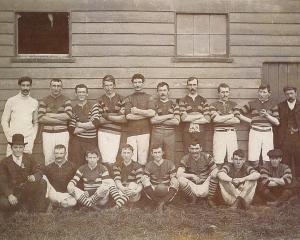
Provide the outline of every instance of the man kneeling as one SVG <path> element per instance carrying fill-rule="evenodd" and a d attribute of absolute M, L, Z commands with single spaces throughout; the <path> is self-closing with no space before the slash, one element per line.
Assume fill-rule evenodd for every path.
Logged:
<path fill-rule="evenodd" d="M 111 194 L 113 198 L 116 203 L 117 207 L 121 207 L 125 204 L 128 199 L 120 195 L 115 185 L 114 181 L 110 178 L 109 173 L 107 168 L 99 162 L 99 158 L 100 154 L 98 149 L 86 151 L 85 155 L 87 162 L 87 164 L 81 166 L 77 171 L 74 177 L 69 183 L 67 187 L 69 193 L 74 196 L 76 200 L 84 206 L 89 207 L 100 205 L 101 206 L 105 205 L 109 199 L 109 194 Z M 81 179 L 83 180 L 83 190 L 77 187 L 78 184 Z"/>
<path fill-rule="evenodd" d="M 228 163 L 224 165 L 221 169 L 218 174 L 221 193 L 226 204 L 230 205 L 234 208 L 241 208 L 246 210 L 250 205 L 254 197 L 255 191 L 257 184 L 257 180 L 259 179 L 260 175 L 254 168 L 245 164 L 245 154 L 243 150 L 237 149 L 233 154 L 232 163 Z"/>
<path fill-rule="evenodd" d="M 119 189 L 121 195 L 125 195 L 131 203 L 136 202 L 140 199 L 143 187 L 141 182 L 141 178 L 143 174 L 143 170 L 142 166 L 138 163 L 132 160 L 133 152 L 133 146 L 127 144 L 122 147 L 121 152 L 121 156 L 123 160 L 121 163 L 117 163 L 113 166 L 114 180 L 118 189 Z"/>
<path fill-rule="evenodd" d="M 186 195 L 191 198 L 191 203 L 195 203 L 198 197 L 208 197 L 208 203 L 211 207 L 215 207 L 215 204 L 213 200 L 217 187 L 217 177 L 218 169 L 211 155 L 202 151 L 202 148 L 198 142 L 193 142 L 188 146 L 189 154 L 184 156 L 181 160 L 179 167 L 177 171 L 177 176 L 179 183 L 180 187 Z"/>
<path fill-rule="evenodd" d="M 152 200 L 158 205 L 157 209 L 161 214 L 166 203 L 172 201 L 178 191 L 179 185 L 178 181 L 176 177 L 176 169 L 174 164 L 171 160 L 167 160 L 162 157 L 164 153 L 161 145 L 153 145 L 151 153 L 153 160 L 147 163 L 145 167 L 145 174 L 142 178 L 142 183 L 147 197 Z"/>
<path fill-rule="evenodd" d="M 44 174 L 43 178 L 47 181 L 47 195 L 51 203 L 55 206 L 67 207 L 71 207 L 75 206 L 77 202 L 76 199 L 67 192 L 67 186 L 69 182 L 73 177 L 76 171 L 75 165 L 71 162 L 66 159 L 66 148 L 63 144 L 59 144 L 54 147 L 54 155 L 55 161 L 52 163 L 46 166 L 44 170 Z"/>
<path fill-rule="evenodd" d="M 292 190 L 288 188 L 292 181 L 292 174 L 291 170 L 289 166 L 281 163 L 283 155 L 282 151 L 279 149 L 271 150 L 267 153 L 269 157 L 270 161 L 265 163 L 261 170 L 261 183 L 259 186 L 259 194 L 266 200 L 268 205 L 279 206 L 289 199 L 292 195 Z"/>

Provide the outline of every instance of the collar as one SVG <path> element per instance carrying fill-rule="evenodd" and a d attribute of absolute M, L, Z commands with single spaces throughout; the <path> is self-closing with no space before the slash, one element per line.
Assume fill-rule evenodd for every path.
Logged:
<path fill-rule="evenodd" d="M 154 162 L 157 166 L 161 166 L 164 161 L 164 159 L 160 159 L 162 160 L 159 162 L 158 162 L 154 160 Z"/>
<path fill-rule="evenodd" d="M 220 99 L 217 101 L 223 104 L 227 104 L 229 101 L 230 100 L 224 101 L 223 101 Z"/>
<path fill-rule="evenodd" d="M 90 170 L 94 170 L 97 166 L 97 163 L 94 168 L 93 166 L 93 168 L 88 165 L 88 167 Z"/>
<path fill-rule="evenodd" d="M 12 155 L 13 160 L 17 165 L 21 167 L 22 165 L 22 157 L 24 156 L 22 156 L 18 158 L 16 156 Z"/>
<path fill-rule="evenodd" d="M 188 96 L 194 100 L 195 99 L 199 96 L 198 93 L 194 95 L 191 95 L 189 92 Z"/>
<path fill-rule="evenodd" d="M 30 92 L 29 94 L 25 96 L 26 95 L 22 95 L 21 90 L 18 94 L 18 96 L 23 97 L 21 98 L 26 98 L 30 97 Z"/>
<path fill-rule="evenodd" d="M 82 108 L 88 104 L 88 101 L 86 99 L 85 102 L 86 103 L 80 104 L 80 102 L 77 103 L 78 106 Z"/>
<path fill-rule="evenodd" d="M 261 101 L 259 102 L 264 103 L 270 100 L 270 98 L 269 98 L 266 100 L 262 100 L 258 98 L 258 101 Z"/>
<path fill-rule="evenodd" d="M 116 92 L 113 92 L 113 94 L 109 96 L 110 95 L 105 94 L 106 97 L 110 99 L 111 99 L 116 96 Z"/>
<path fill-rule="evenodd" d="M 57 95 L 59 96 L 53 96 L 51 93 L 50 95 L 52 98 L 56 99 L 62 96 L 62 94 Z"/>
<path fill-rule="evenodd" d="M 64 165 L 67 161 L 67 159 L 63 159 L 65 160 L 60 164 L 58 164 L 58 163 L 54 161 L 54 162 L 57 166 L 61 168 L 63 164 Z"/>
<path fill-rule="evenodd" d="M 288 107 L 292 110 L 293 110 L 296 104 L 296 100 L 295 100 L 292 102 L 287 101 Z"/>
<path fill-rule="evenodd" d="M 124 163 L 126 162 L 124 160 L 123 163 L 126 167 L 130 165 L 132 162 L 132 161 L 131 159 L 129 164 Z"/>
<path fill-rule="evenodd" d="M 169 98 L 165 99 L 167 100 L 162 100 L 160 99 L 158 100 L 164 103 L 167 103 L 169 100 Z"/>

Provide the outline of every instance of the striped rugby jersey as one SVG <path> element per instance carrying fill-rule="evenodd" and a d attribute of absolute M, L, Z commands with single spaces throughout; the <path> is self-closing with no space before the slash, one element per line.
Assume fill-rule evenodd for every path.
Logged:
<path fill-rule="evenodd" d="M 266 162 L 262 168 L 260 172 L 261 174 L 261 180 L 263 185 L 268 185 L 270 181 L 269 180 L 270 176 L 272 178 L 283 178 L 284 181 L 286 185 L 291 183 L 292 181 L 292 174 L 291 170 L 288 165 L 280 163 L 278 167 L 274 168 L 270 163 L 271 162 Z"/>
<path fill-rule="evenodd" d="M 70 116 L 70 119 L 72 116 L 72 107 L 70 99 L 69 99 L 63 95 L 59 95 L 58 97 L 54 97 L 50 95 L 41 100 L 39 103 L 38 114 L 38 119 L 40 120 L 47 113 L 65 113 Z M 44 132 L 53 133 L 63 132 L 67 131 L 67 120 L 65 124 L 48 123 L 50 124 L 43 124 L 43 130 Z"/>
<path fill-rule="evenodd" d="M 69 123 L 69 129 L 73 134 L 76 127 L 76 123 L 79 122 L 85 123 L 93 120 L 91 117 L 91 108 L 92 106 L 90 102 L 87 102 L 85 105 L 81 106 L 77 104 L 74 108 L 73 106 L 73 115 L 70 122 Z M 95 139 L 97 136 L 97 130 L 95 129 L 89 129 L 84 132 L 78 133 L 76 135 L 81 138 L 88 139 Z"/>
<path fill-rule="evenodd" d="M 154 106 L 155 104 L 155 109 L 154 109 L 157 115 L 159 116 L 171 114 L 174 114 L 174 116 L 180 116 L 180 114 L 179 105 L 175 104 L 172 100 L 168 100 L 167 102 L 164 102 L 158 99 L 158 100 L 155 101 Z M 153 127 L 166 126 L 173 129 L 176 127 L 172 125 L 167 125 L 163 123 L 159 123 L 161 124 L 154 124 Z"/>
<path fill-rule="evenodd" d="M 211 171 L 217 167 L 214 161 L 212 156 L 208 153 L 202 152 L 200 152 L 200 156 L 197 160 L 193 159 L 190 154 L 185 155 L 181 160 L 179 166 L 180 167 L 184 168 L 186 173 L 193 174 L 197 175 L 202 181 L 205 181 L 211 172 Z"/>
<path fill-rule="evenodd" d="M 269 120 L 264 117 L 261 117 L 259 113 L 261 109 L 265 109 L 270 115 L 274 117 L 279 118 L 278 108 L 276 103 L 274 100 L 270 99 L 266 101 L 261 102 L 258 98 L 254 100 L 249 102 L 241 108 L 240 107 L 240 112 L 243 114 L 250 114 L 252 120 L 251 125 L 251 126 L 264 127 L 271 127 L 272 125 L 269 121 Z"/>
<path fill-rule="evenodd" d="M 97 188 L 101 186 L 103 180 L 110 179 L 109 173 L 106 167 L 100 163 L 98 163 L 96 167 L 93 169 L 89 169 L 91 168 L 87 164 L 80 166 L 76 172 L 75 176 L 73 178 L 70 182 L 71 182 L 76 186 L 80 180 L 83 180 L 84 191 L 88 191 L 90 195 L 94 193 L 97 189 Z"/>
<path fill-rule="evenodd" d="M 117 164 L 113 166 L 113 170 L 114 180 L 119 180 L 123 183 L 121 184 L 126 184 L 132 182 L 139 183 L 141 182 L 141 178 L 143 174 L 143 169 L 141 165 L 139 163 L 135 162 L 132 161 L 127 167 L 124 163 L 122 163 L 118 165 Z"/>
<path fill-rule="evenodd" d="M 240 170 L 235 169 L 233 163 L 227 163 L 223 165 L 223 166 L 219 172 L 223 172 L 229 176 L 229 177 L 234 178 L 241 178 L 247 176 L 252 173 L 257 171 L 252 167 L 244 163 Z"/>
<path fill-rule="evenodd" d="M 164 159 L 161 165 L 159 165 L 153 160 L 149 162 L 146 164 L 144 172 L 146 176 L 149 176 L 150 178 L 151 183 L 154 185 L 160 184 L 160 183 L 168 185 L 170 182 L 171 178 L 176 176 L 176 169 L 174 163 L 170 160 L 168 160 Z"/>
<path fill-rule="evenodd" d="M 179 103 L 180 111 L 181 114 L 185 113 L 189 114 L 194 112 L 203 114 L 204 115 L 210 116 L 210 109 L 209 104 L 208 104 L 206 99 L 199 95 L 196 96 L 195 100 L 194 102 L 193 98 L 188 95 L 187 94 L 184 98 L 180 99 Z M 184 123 L 184 131 L 187 132 L 189 131 L 190 123 Z M 204 124 L 199 124 L 199 127 L 203 129 L 201 130 L 204 130 L 203 125 Z"/>
<path fill-rule="evenodd" d="M 124 98 L 120 95 L 116 93 L 115 94 L 111 99 L 107 95 L 103 95 L 99 98 L 97 103 L 92 107 L 91 114 L 93 119 L 93 123 L 97 129 L 98 128 L 99 128 L 104 131 L 111 132 L 121 132 L 122 130 L 122 124 L 118 123 L 114 123 L 102 124 L 101 125 L 99 120 L 103 113 L 112 113 L 122 115 L 121 110 L 125 108 L 125 105 Z"/>

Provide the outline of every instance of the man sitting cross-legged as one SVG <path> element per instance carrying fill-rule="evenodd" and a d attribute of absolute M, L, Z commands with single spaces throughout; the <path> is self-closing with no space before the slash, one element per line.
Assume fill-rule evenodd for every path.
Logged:
<path fill-rule="evenodd" d="M 68 191 L 78 202 L 87 207 L 91 207 L 97 205 L 103 206 L 108 202 L 109 198 L 109 192 L 113 198 L 116 203 L 117 207 L 122 207 L 128 200 L 126 196 L 121 196 L 118 190 L 115 185 L 114 181 L 110 178 L 109 173 L 107 168 L 99 162 L 99 158 L 100 154 L 98 149 L 86 151 L 86 156 L 87 164 L 81 166 L 77 171 L 74 177 L 69 183 L 67 187 Z M 83 190 L 77 187 L 80 180 L 83 180 Z"/>
<path fill-rule="evenodd" d="M 282 151 L 279 149 L 270 150 L 267 154 L 269 155 L 270 162 L 265 163 L 261 170 L 261 183 L 259 186 L 259 194 L 266 200 L 268 205 L 279 206 L 289 199 L 292 195 L 292 190 L 288 188 L 292 181 L 292 175 L 291 170 L 289 166 L 281 163 L 283 155 Z"/>
<path fill-rule="evenodd" d="M 121 156 L 124 161 L 117 163 L 113 166 L 114 180 L 118 189 L 119 189 L 121 195 L 125 195 L 131 203 L 136 202 L 140 199 L 143 187 L 141 182 L 141 178 L 143 174 L 143 170 L 142 166 L 138 163 L 132 160 L 133 152 L 133 148 L 130 144 L 125 144 L 121 150 Z"/>
<path fill-rule="evenodd" d="M 154 201 L 158 205 L 157 209 L 161 214 L 166 203 L 172 201 L 178 190 L 179 186 L 178 181 L 176 177 L 176 169 L 174 164 L 172 160 L 167 160 L 162 158 L 163 154 L 164 154 L 163 149 L 161 145 L 153 145 L 152 148 L 151 153 L 153 160 L 147 163 L 145 167 L 145 174 L 142 178 L 142 183 L 144 187 L 144 190 L 148 198 Z"/>
<path fill-rule="evenodd" d="M 66 155 L 66 148 L 63 144 L 59 144 L 54 146 L 54 158 L 55 158 L 54 162 L 50 164 L 45 167 L 43 172 L 44 174 L 43 178 L 47 181 L 47 195 L 50 201 L 54 206 L 69 207 L 75 206 L 77 202 L 76 199 L 67 192 L 67 186 L 69 182 L 73 177 L 76 171 L 75 164 L 72 162 L 67 160 Z"/>
<path fill-rule="evenodd" d="M 217 178 L 218 169 L 211 155 L 202 151 L 202 148 L 199 143 L 195 141 L 189 144 L 189 154 L 185 155 L 181 160 L 179 167 L 177 171 L 177 176 L 179 183 L 180 187 L 187 196 L 191 197 L 191 203 L 195 203 L 198 197 L 208 197 L 208 202 L 211 207 L 215 206 L 213 199 L 218 185 Z"/>
<path fill-rule="evenodd" d="M 246 210 L 250 205 L 254 197 L 255 191 L 257 184 L 257 180 L 259 179 L 260 175 L 254 168 L 245 164 L 245 154 L 243 150 L 239 149 L 233 152 L 232 163 L 228 163 L 224 165 L 221 169 L 218 174 L 221 193 L 226 204 L 230 205 L 233 208 L 241 208 Z"/>

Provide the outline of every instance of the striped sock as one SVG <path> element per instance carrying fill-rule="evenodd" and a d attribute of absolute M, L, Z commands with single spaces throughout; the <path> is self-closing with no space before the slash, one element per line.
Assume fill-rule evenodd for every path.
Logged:
<path fill-rule="evenodd" d="M 110 186 L 109 189 L 111 195 L 115 202 L 117 206 L 118 207 L 120 208 L 125 205 L 128 200 L 128 196 L 127 198 L 124 194 L 124 196 L 121 195 L 116 187 L 117 186 Z"/>
<path fill-rule="evenodd" d="M 96 191 L 91 197 L 90 200 L 92 204 L 92 205 L 96 204 L 96 203 L 100 198 L 100 197 L 97 193 Z"/>
<path fill-rule="evenodd" d="M 182 190 L 187 196 L 191 196 L 191 197 L 195 195 L 193 193 L 191 189 L 191 188 L 188 183 L 183 187 L 182 186 Z"/>
<path fill-rule="evenodd" d="M 92 205 L 92 202 L 87 198 L 85 194 L 83 194 L 79 197 L 78 202 L 79 202 L 83 205 L 89 207 L 93 206 Z"/>
<path fill-rule="evenodd" d="M 212 178 L 210 179 L 209 188 L 208 199 L 213 199 L 215 195 L 218 185 L 218 180 L 216 178 Z"/>

